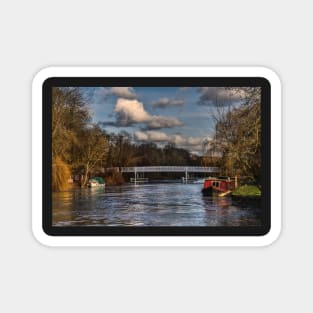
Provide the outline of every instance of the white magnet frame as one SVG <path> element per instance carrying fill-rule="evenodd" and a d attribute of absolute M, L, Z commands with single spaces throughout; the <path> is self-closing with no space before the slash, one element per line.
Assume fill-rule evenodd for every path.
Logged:
<path fill-rule="evenodd" d="M 264 67 L 48 67 L 37 73 L 33 80 L 32 89 L 32 228 L 35 238 L 41 243 L 48 246 L 122 246 L 126 247 L 133 246 L 239 246 L 265 246 L 274 242 L 279 236 L 281 229 L 282 170 L 281 158 L 282 130 L 281 85 L 278 75 L 273 71 Z M 263 236 L 50 236 L 43 231 L 42 224 L 42 86 L 44 81 L 52 77 L 262 77 L 267 79 L 271 85 L 271 213 L 271 230 Z"/>

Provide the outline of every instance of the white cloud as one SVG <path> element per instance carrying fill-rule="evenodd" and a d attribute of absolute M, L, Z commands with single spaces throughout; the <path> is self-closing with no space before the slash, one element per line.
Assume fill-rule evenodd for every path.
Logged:
<path fill-rule="evenodd" d="M 179 126 L 182 126 L 183 124 L 179 119 L 172 117 L 157 116 L 153 115 L 152 117 L 151 115 L 151 119 L 147 124 L 145 128 L 146 129 L 156 129 L 167 128 L 171 128 Z"/>
<path fill-rule="evenodd" d="M 146 141 L 161 142 L 165 142 L 169 141 L 170 138 L 169 137 L 166 133 L 157 131 L 136 131 L 135 134 L 135 139 L 139 141 Z"/>
<path fill-rule="evenodd" d="M 203 104 L 211 106 L 215 106 L 217 105 L 221 106 L 228 105 L 234 102 L 242 101 L 245 95 L 245 93 L 244 89 L 240 89 L 236 88 L 236 89 L 221 87 L 199 87 L 198 90 L 200 94 L 199 103 L 199 104 Z"/>
<path fill-rule="evenodd" d="M 137 97 L 136 93 L 135 92 L 134 88 L 130 87 L 111 87 L 109 91 L 109 93 L 117 96 L 118 97 L 128 99 L 136 99 Z"/>
<path fill-rule="evenodd" d="M 134 134 L 136 140 L 142 142 L 147 142 L 166 143 L 170 143 L 174 144 L 178 147 L 187 149 L 191 149 L 194 151 L 202 151 L 202 145 L 206 138 L 200 137 L 183 137 L 182 135 L 176 134 L 173 135 L 158 131 L 136 131 Z"/>
<path fill-rule="evenodd" d="M 170 99 L 166 97 L 163 97 L 158 100 L 153 102 L 152 105 L 154 107 L 162 108 L 166 108 L 172 106 L 182 106 L 184 103 L 185 102 L 181 99 Z"/>
<path fill-rule="evenodd" d="M 146 112 L 142 103 L 136 100 L 118 99 L 115 107 L 114 111 L 117 115 L 118 123 L 124 126 L 126 126 L 135 123 L 145 123 L 150 121 L 151 117 L 148 112 Z"/>
<path fill-rule="evenodd" d="M 152 115 L 145 110 L 142 102 L 140 102 L 137 100 L 131 100 L 119 98 L 117 101 L 114 111 L 116 115 L 116 126 L 129 126 L 136 123 L 145 123 L 145 129 L 152 129 L 169 128 L 183 125 L 182 122 L 176 118 L 172 117 L 168 117 L 155 115 Z"/>
<path fill-rule="evenodd" d="M 187 140 L 187 144 L 190 145 L 198 145 L 202 144 L 203 140 L 203 138 L 199 138 L 189 137 Z"/>
<path fill-rule="evenodd" d="M 94 91 L 91 98 L 92 103 L 100 105 L 104 105 L 103 104 L 109 96 L 116 96 L 120 98 L 131 99 L 136 99 L 137 97 L 135 90 L 131 87 L 110 87 L 112 88 L 104 87 L 96 87 Z"/>

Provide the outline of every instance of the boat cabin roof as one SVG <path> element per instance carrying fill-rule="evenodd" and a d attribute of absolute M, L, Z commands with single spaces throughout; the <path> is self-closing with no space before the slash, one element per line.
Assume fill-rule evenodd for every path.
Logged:
<path fill-rule="evenodd" d="M 205 180 L 218 181 L 229 181 L 234 180 L 229 177 L 207 177 L 209 178 L 205 178 Z"/>

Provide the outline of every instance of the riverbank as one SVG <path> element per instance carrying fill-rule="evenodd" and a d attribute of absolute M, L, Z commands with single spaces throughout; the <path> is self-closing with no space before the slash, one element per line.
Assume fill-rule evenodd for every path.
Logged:
<path fill-rule="evenodd" d="M 260 202 L 261 198 L 261 191 L 257 186 L 249 185 L 244 185 L 237 188 L 232 192 L 231 197 L 234 203 L 241 204 L 249 204 L 253 203 Z"/>
<path fill-rule="evenodd" d="M 233 196 L 246 197 L 260 197 L 261 195 L 261 191 L 257 186 L 249 185 L 244 185 L 235 189 L 232 193 Z"/>

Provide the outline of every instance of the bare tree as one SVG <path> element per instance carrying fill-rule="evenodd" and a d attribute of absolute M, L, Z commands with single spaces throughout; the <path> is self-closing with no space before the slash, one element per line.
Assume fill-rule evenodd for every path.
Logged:
<path fill-rule="evenodd" d="M 215 105 L 210 108 L 212 112 L 212 116 L 215 122 L 215 133 L 210 143 L 210 149 L 208 149 L 207 154 L 220 153 L 221 157 L 221 165 L 226 175 L 239 175 L 247 177 L 259 184 L 260 182 L 261 160 L 261 89 L 257 87 L 245 87 L 241 88 L 224 88 L 229 92 L 230 101 L 220 102 L 216 99 Z"/>
<path fill-rule="evenodd" d="M 95 170 L 104 162 L 105 162 L 108 154 L 109 145 L 106 137 L 103 132 L 98 126 L 93 126 L 84 130 L 80 137 L 81 141 L 78 154 L 79 156 L 79 163 L 83 169 L 84 177 L 82 182 L 82 186 L 86 185 L 88 181 L 89 175 Z"/>

